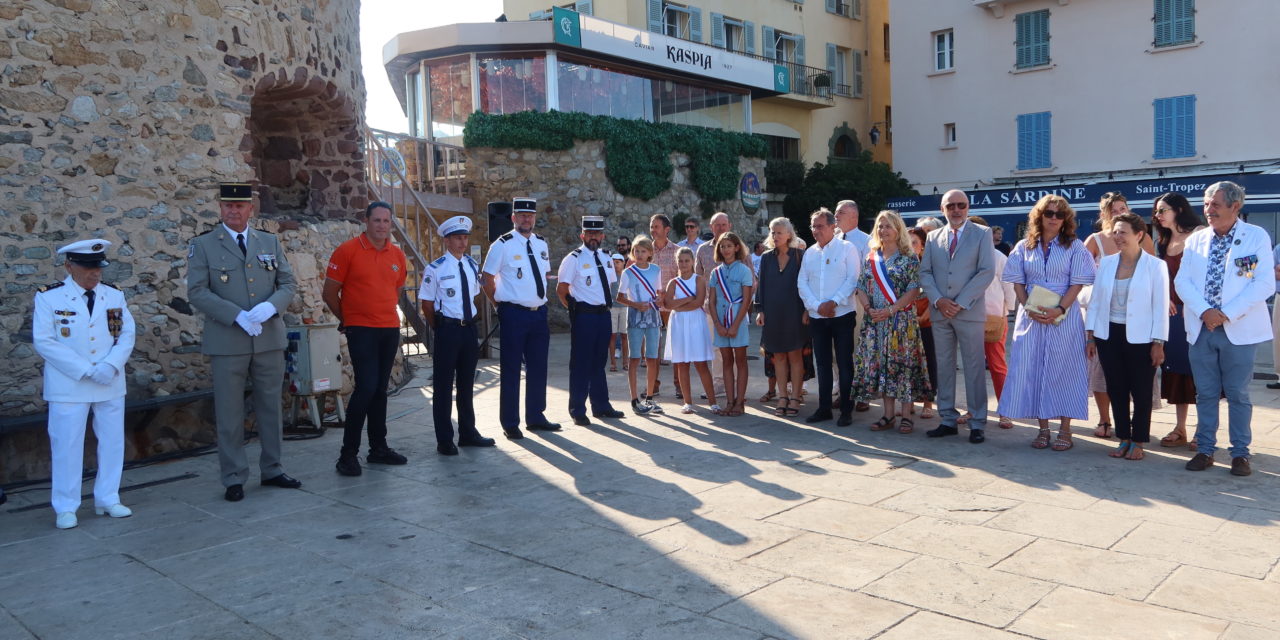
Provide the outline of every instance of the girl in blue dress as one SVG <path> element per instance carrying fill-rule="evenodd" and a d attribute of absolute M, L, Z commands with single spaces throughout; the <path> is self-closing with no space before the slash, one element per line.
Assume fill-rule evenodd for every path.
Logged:
<path fill-rule="evenodd" d="M 725 415 L 740 416 L 745 410 L 745 396 L 747 384 L 746 348 L 749 343 L 748 329 L 744 325 L 754 287 L 754 276 L 748 260 L 749 256 L 746 246 L 736 234 L 729 232 L 722 235 L 715 247 L 714 256 L 718 266 L 711 272 L 708 285 L 713 292 L 711 311 L 714 323 L 713 346 L 720 349 L 723 362 L 723 372 L 727 399 Z"/>

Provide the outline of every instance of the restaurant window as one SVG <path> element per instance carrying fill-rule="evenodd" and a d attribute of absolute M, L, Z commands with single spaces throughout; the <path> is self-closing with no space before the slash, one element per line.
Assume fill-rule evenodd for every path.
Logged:
<path fill-rule="evenodd" d="M 505 114 L 526 111 L 543 111 L 547 110 L 545 58 L 539 55 L 515 57 L 483 57 L 478 60 L 480 80 L 480 110 L 489 114 Z"/>
<path fill-rule="evenodd" d="M 431 102 L 431 118 L 430 129 L 431 137 L 443 141 L 460 143 L 464 125 L 467 119 L 474 109 L 471 90 L 471 77 L 469 59 L 465 57 L 435 60 L 428 63 L 429 87 Z"/>

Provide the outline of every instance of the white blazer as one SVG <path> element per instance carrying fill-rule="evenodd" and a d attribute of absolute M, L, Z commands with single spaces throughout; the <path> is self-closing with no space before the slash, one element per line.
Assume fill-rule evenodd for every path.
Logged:
<path fill-rule="evenodd" d="M 1129 284 L 1128 300 L 1125 306 L 1126 339 L 1131 344 L 1144 344 L 1156 340 L 1167 341 L 1169 326 L 1170 285 L 1167 267 L 1163 260 L 1141 251 Z M 1092 331 L 1095 338 L 1109 339 L 1110 311 L 1121 254 L 1117 253 L 1103 257 L 1094 281 L 1086 323 L 1086 330 Z"/>
<path fill-rule="evenodd" d="M 1269 237 L 1263 229 L 1240 220 L 1236 223 L 1234 240 L 1229 248 L 1223 275 L 1221 310 L 1229 319 L 1223 327 L 1231 344 L 1246 345 L 1272 340 L 1271 319 L 1265 301 L 1275 293 L 1273 282 L 1274 260 Z M 1190 235 L 1186 243 L 1180 268 L 1173 285 L 1184 303 L 1185 323 L 1189 343 L 1195 344 L 1203 325 L 1200 319 L 1203 313 L 1211 308 L 1205 297 L 1205 283 L 1209 266 L 1208 260 L 1214 231 L 1210 226 Z M 1250 273 L 1243 273 L 1236 260 L 1244 261 L 1251 258 L 1258 260 Z"/>
<path fill-rule="evenodd" d="M 45 360 L 43 398 L 52 402 L 88 403 L 112 400 L 126 395 L 125 367 L 135 344 L 135 325 L 122 291 L 101 283 L 95 287 L 96 298 L 93 313 L 89 313 L 83 291 L 69 275 L 62 283 L 46 287 L 35 295 L 33 327 L 33 346 Z M 101 385 L 86 377 L 93 365 L 104 361 L 116 369 L 116 374 L 108 385 Z M 117 335 L 112 335 L 109 316 L 119 313 L 120 323 Z"/>

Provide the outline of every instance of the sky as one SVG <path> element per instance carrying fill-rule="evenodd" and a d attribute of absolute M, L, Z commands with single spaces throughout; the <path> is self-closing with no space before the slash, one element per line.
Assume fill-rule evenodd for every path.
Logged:
<path fill-rule="evenodd" d="M 382 47 L 397 34 L 450 24 L 472 22 L 491 22 L 502 13 L 502 0 L 427 0 L 414 3 L 403 0 L 362 0 L 360 17 L 362 66 L 367 91 L 366 116 L 368 127 L 395 132 L 407 132 L 407 119 L 392 89 L 383 65 Z"/>

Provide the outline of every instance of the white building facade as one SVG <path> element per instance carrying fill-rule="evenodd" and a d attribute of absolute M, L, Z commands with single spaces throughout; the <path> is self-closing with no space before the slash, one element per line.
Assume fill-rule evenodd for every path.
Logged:
<path fill-rule="evenodd" d="M 954 188 L 970 190 L 1082 185 L 1172 177 L 1275 173 L 1280 167 L 1280 43 L 1274 32 L 1280 13 L 1278 0 L 892 0 L 889 20 L 895 52 L 891 74 L 894 100 L 894 165 L 922 194 Z"/>

